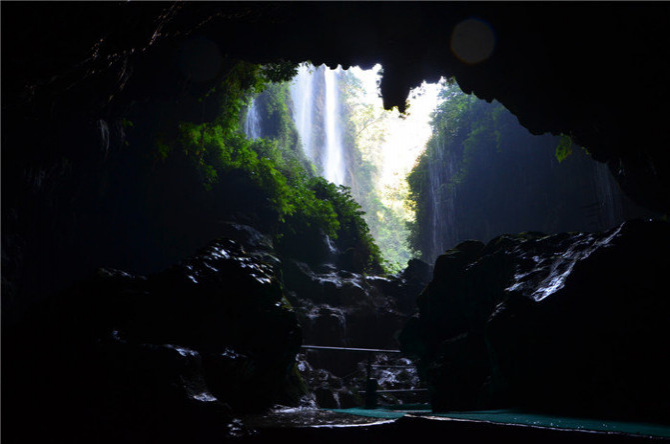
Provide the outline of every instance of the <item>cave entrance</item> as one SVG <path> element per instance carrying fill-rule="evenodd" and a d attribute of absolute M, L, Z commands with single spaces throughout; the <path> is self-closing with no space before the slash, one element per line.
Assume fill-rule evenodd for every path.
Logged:
<path fill-rule="evenodd" d="M 500 234 L 530 231 L 547 232 L 605 230 L 625 220 L 651 214 L 632 203 L 621 191 L 606 166 L 590 160 L 587 149 L 574 145 L 568 136 L 532 135 L 499 101 L 487 102 L 462 92 L 454 81 L 423 84 L 409 92 L 407 113 L 384 109 L 379 89 L 384 68 L 378 64 L 370 69 L 317 66 L 305 62 L 300 65 L 288 88 L 287 104 L 300 141 L 300 145 L 314 172 L 332 183 L 349 187 L 353 197 L 362 207 L 365 220 L 390 272 L 403 270 L 410 258 L 418 257 L 431 264 L 440 253 L 467 239 L 487 241 Z M 272 117 L 262 112 L 268 101 L 262 94 L 251 99 L 245 115 L 244 130 L 248 138 L 257 139 L 271 135 Z"/>
<path fill-rule="evenodd" d="M 273 87 L 250 97 L 242 121 L 245 135 L 256 143 L 271 139 L 278 143 L 297 139 L 292 148 L 302 154 L 307 170 L 335 186 L 345 186 L 365 213 L 365 221 L 387 262 L 387 271 L 404 273 L 411 257 L 432 265 L 440 254 L 471 238 L 486 242 L 502 234 L 528 232 L 603 231 L 619 224 L 637 210 L 624 197 L 605 166 L 591 161 L 586 149 L 574 145 L 568 136 L 531 135 L 504 106 L 463 93 L 453 81 L 425 84 L 409 93 L 407 114 L 384 110 L 377 86 L 384 69 L 378 65 L 371 70 L 318 67 L 306 63 L 299 66 L 294 77 L 284 82 L 281 90 Z M 374 294 L 390 295 L 389 287 L 378 287 L 362 275 L 346 272 L 348 264 L 336 263 L 343 243 L 327 241 L 331 257 L 287 271 L 287 289 L 294 294 L 292 301 L 301 322 L 307 346 L 299 358 L 300 368 L 314 390 L 319 405 L 327 407 L 346 405 L 352 392 L 364 397 L 371 392 L 372 366 L 377 374 L 387 373 L 379 394 L 388 395 L 397 390 L 413 390 L 419 386 L 418 376 L 399 369 L 413 366 L 411 359 L 399 364 L 382 353 L 367 358 L 342 357 L 341 352 L 355 350 L 394 349 L 394 338 L 408 318 L 392 320 L 377 312 L 387 303 Z M 419 286 L 411 290 L 403 316 L 411 316 L 416 309 L 416 297 L 423 289 Z M 319 282 L 315 286 L 291 287 L 297 281 Z M 287 137 L 287 127 L 293 125 L 295 138 Z M 284 121 L 277 117 L 277 109 L 284 109 Z M 292 242 L 305 243 L 305 237 L 296 237 Z"/>
<path fill-rule="evenodd" d="M 409 107 L 403 115 L 397 109 L 385 110 L 380 92 L 380 86 L 383 68 L 379 63 L 368 70 L 355 66 L 345 70 L 340 67 L 316 66 L 306 62 L 300 65 L 294 78 L 288 82 L 290 95 L 287 99 L 290 114 L 299 136 L 302 151 L 309 161 L 312 170 L 333 184 L 347 186 L 364 213 L 363 217 L 386 262 L 388 271 L 398 272 L 404 268 L 413 254 L 407 242 L 409 234 L 408 225 L 414 221 L 414 213 L 408 202 L 408 188 L 406 178 L 431 136 L 431 115 L 438 105 L 445 81 L 426 83 L 410 91 L 407 101 Z M 255 139 L 266 137 L 272 133 L 272 117 L 262 111 L 268 100 L 266 92 L 252 99 L 246 110 L 244 130 L 248 138 Z"/>

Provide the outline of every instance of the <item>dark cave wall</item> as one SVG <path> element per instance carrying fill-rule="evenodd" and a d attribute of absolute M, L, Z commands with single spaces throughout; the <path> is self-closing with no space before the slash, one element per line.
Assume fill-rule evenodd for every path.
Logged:
<path fill-rule="evenodd" d="M 638 203 L 663 214 L 670 208 L 669 175 L 664 146 L 670 64 L 667 28 L 670 10 L 665 4 L 628 3 L 596 4 L 395 3 L 288 3 L 214 2 L 64 3 L 2 2 L 2 117 L 3 319 L 32 298 L 59 289 L 81 275 L 84 268 L 105 265 L 128 266 L 115 260 L 155 269 L 198 248 L 216 229 L 199 229 L 212 212 L 194 213 L 208 203 L 187 202 L 189 183 L 177 190 L 183 198 L 171 201 L 168 190 L 148 186 L 143 172 L 147 167 L 126 142 L 123 118 L 130 113 L 159 114 L 171 110 L 181 116 L 205 118 L 213 109 L 194 100 L 227 73 L 225 60 L 238 58 L 261 63 L 277 59 L 370 67 L 379 61 L 385 67 L 382 88 L 385 106 L 403 106 L 409 88 L 425 81 L 453 75 L 463 89 L 487 100 L 498 99 L 533 133 L 568 133 L 598 160 L 607 162 L 624 190 Z M 454 24 L 474 15 L 488 21 L 496 35 L 496 47 L 490 59 L 475 65 L 462 64 L 448 49 Z M 175 228 L 156 233 L 165 221 L 142 222 L 146 202 L 160 202 L 165 214 L 193 215 Z M 213 41 L 209 54 L 184 56 L 190 37 Z M 212 54 L 224 61 L 206 76 L 199 70 L 202 60 Z M 156 237 L 139 256 L 129 253 L 145 233 Z M 142 198 L 132 196 L 138 187 L 157 191 Z M 176 242 L 166 259 L 162 246 Z M 157 173 L 169 178 L 169 168 Z"/>
<path fill-rule="evenodd" d="M 659 212 L 668 212 L 667 164 L 662 159 L 665 149 L 658 147 L 669 112 L 664 105 L 670 93 L 666 80 L 670 72 L 667 51 L 670 38 L 664 30 L 670 20 L 670 8 L 664 4 L 629 2 L 582 4 L 421 2 L 417 3 L 279 3 L 190 2 L 186 3 L 114 3 L 4 4 L 4 34 L 13 38 L 2 43 L 5 58 L 12 61 L 2 81 L 11 94 L 2 101 L 14 105 L 41 102 L 44 107 L 61 99 L 64 90 L 81 87 L 81 78 L 95 77 L 96 86 L 107 76 L 107 88 L 91 91 L 86 105 L 92 112 L 95 104 L 109 112 L 110 95 L 130 89 L 134 100 L 160 95 L 175 98 L 175 79 L 157 71 L 174 69 L 173 52 L 181 40 L 196 32 L 214 42 L 221 55 L 262 62 L 279 58 L 319 63 L 370 66 L 381 61 L 385 69 L 382 90 L 386 107 L 403 106 L 409 88 L 423 81 L 454 75 L 462 88 L 484 99 L 501 101 L 534 135 L 546 132 L 571 134 L 576 143 L 588 147 L 595 159 L 609 163 L 622 185 L 639 202 Z M 449 50 L 453 26 L 469 16 L 487 20 L 496 36 L 496 47 L 489 60 L 471 66 L 463 63 Z M 145 59 L 153 61 L 148 71 L 140 66 Z M 120 109 L 124 102 L 117 97 L 110 103 Z"/>

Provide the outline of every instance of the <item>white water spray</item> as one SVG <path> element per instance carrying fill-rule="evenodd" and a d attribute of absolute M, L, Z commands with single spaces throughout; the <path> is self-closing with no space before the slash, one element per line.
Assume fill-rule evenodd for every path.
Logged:
<path fill-rule="evenodd" d="M 599 162 L 593 162 L 594 175 L 593 173 L 595 198 L 598 205 L 597 210 L 597 217 L 598 229 L 608 229 L 621 223 L 624 218 L 621 199 L 618 190 L 618 186 L 607 165 Z"/>
<path fill-rule="evenodd" d="M 325 66 L 317 68 L 305 63 L 299 67 L 298 72 L 291 86 L 291 95 L 293 103 L 293 110 L 292 115 L 302 142 L 303 151 L 327 180 L 336 184 L 346 184 L 345 148 L 343 142 L 343 130 L 341 120 L 341 100 L 339 92 L 338 75 L 340 68 L 333 70 Z"/>
<path fill-rule="evenodd" d="M 313 66 L 302 64 L 299 68 L 296 76 L 290 90 L 294 106 L 293 109 L 293 119 L 301 139 L 303 151 L 309 160 L 315 161 L 315 154 L 313 148 L 313 138 L 314 94 L 313 87 L 314 81 Z"/>
<path fill-rule="evenodd" d="M 439 145 L 434 155 L 434 161 L 428 165 L 428 174 L 430 183 L 431 209 L 431 234 L 430 251 L 425 252 L 425 256 L 429 261 L 433 261 L 457 241 L 458 237 L 455 220 L 455 188 L 448 185 L 456 173 L 455 161 L 446 149 L 444 140 L 440 138 L 438 142 Z"/>
<path fill-rule="evenodd" d="M 339 66 L 337 70 L 326 69 L 324 74 L 325 76 L 325 99 L 324 122 L 326 141 L 326 148 L 324 166 L 324 175 L 327 180 L 338 185 L 344 184 L 345 180 L 345 170 L 342 139 L 342 130 L 339 117 L 340 111 L 340 104 L 337 77 Z"/>
<path fill-rule="evenodd" d="M 261 127 L 261 119 L 256 106 L 256 99 L 254 98 L 251 102 L 247 110 L 246 121 L 245 120 L 244 131 L 246 136 L 252 139 L 257 139 L 262 136 Z"/>

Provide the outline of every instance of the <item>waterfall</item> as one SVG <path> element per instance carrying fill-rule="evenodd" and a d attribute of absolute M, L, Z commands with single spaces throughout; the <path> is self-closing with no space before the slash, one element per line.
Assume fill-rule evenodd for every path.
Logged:
<path fill-rule="evenodd" d="M 292 116 L 302 142 L 303 151 L 327 180 L 339 185 L 346 183 L 345 149 L 343 141 L 343 131 L 341 119 L 341 101 L 339 92 L 338 75 L 340 68 L 333 70 L 324 65 L 318 68 L 306 64 L 300 66 L 291 86 L 291 97 L 293 102 Z"/>
<path fill-rule="evenodd" d="M 607 165 L 599 162 L 593 162 L 594 166 L 594 189 L 598 210 L 597 215 L 598 229 L 605 230 L 617 225 L 624 220 L 621 200 L 618 186 Z"/>
<path fill-rule="evenodd" d="M 100 137 L 101 147 L 106 156 L 109 151 L 110 143 L 110 134 L 109 127 L 106 121 L 101 118 L 98 122 L 98 128 L 100 132 Z"/>
<path fill-rule="evenodd" d="M 443 137 L 439 137 L 434 148 L 436 150 L 433 156 L 433 160 L 428 166 L 428 175 L 430 187 L 431 205 L 430 217 L 431 227 L 430 236 L 424 256 L 425 260 L 432 262 L 447 249 L 452 247 L 459 240 L 455 220 L 455 194 L 456 188 L 451 183 L 457 173 L 457 166 L 452 154 L 447 151 L 447 147 Z"/>
<path fill-rule="evenodd" d="M 440 203 L 441 198 L 440 194 L 441 186 L 441 169 L 442 167 L 441 162 L 434 161 L 428 165 L 428 172 L 430 187 L 430 192 L 432 209 L 431 213 L 430 249 L 427 253 L 427 258 L 432 262 L 438 255 L 442 248 L 439 232 L 443 225 L 441 222 L 442 209 Z M 438 147 L 438 154 L 441 158 L 442 147 Z"/>
<path fill-rule="evenodd" d="M 247 110 L 246 118 L 244 126 L 244 132 L 246 136 L 252 139 L 257 139 L 262 137 L 261 128 L 261 118 L 259 114 L 258 110 L 256 106 L 256 100 L 254 97 L 251 102 Z"/>
<path fill-rule="evenodd" d="M 345 173 L 342 138 L 342 130 L 339 119 L 340 107 L 338 86 L 337 83 L 337 71 L 329 69 L 325 69 L 325 99 L 324 122 L 326 141 L 326 146 L 324 170 L 326 179 L 338 185 L 344 184 Z"/>
<path fill-rule="evenodd" d="M 290 90 L 293 103 L 293 119 L 301 139 L 303 150 L 308 159 L 314 161 L 315 157 L 313 150 L 312 141 L 313 137 L 314 95 L 313 67 L 310 65 L 302 64 L 299 68 L 296 76 Z"/>

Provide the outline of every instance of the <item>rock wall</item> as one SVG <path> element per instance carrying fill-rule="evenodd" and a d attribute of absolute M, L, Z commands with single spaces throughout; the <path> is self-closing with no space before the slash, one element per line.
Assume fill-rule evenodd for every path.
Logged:
<path fill-rule="evenodd" d="M 413 260 L 401 274 L 389 276 L 366 275 L 337 268 L 327 263 L 313 264 L 292 260 L 285 260 L 283 274 L 287 296 L 295 311 L 303 332 L 303 343 L 307 345 L 354 348 L 397 350 L 399 346 L 397 338 L 406 321 L 415 311 L 415 298 L 427 283 L 431 267 L 418 260 Z M 375 365 L 408 365 L 407 369 L 386 371 L 375 368 L 372 376 L 378 379 L 380 389 L 408 388 L 419 384 L 413 364 L 405 356 L 381 353 L 370 356 L 366 353 L 331 350 L 305 349 L 300 356 L 302 372 L 314 396 L 317 406 L 339 408 L 361 406 L 365 401 L 359 392 L 365 389 L 368 361 Z"/>
<path fill-rule="evenodd" d="M 132 428 L 145 437 L 188 436 L 190 427 L 208 415 L 181 415 L 195 402 L 216 417 L 224 407 L 209 398 L 235 406 L 236 394 L 212 382 L 209 371 L 226 372 L 258 389 L 261 403 L 273 400 L 299 345 L 295 317 L 281 307 L 281 294 L 270 271 L 231 243 L 216 244 L 192 261 L 145 278 L 115 271 L 94 279 L 34 318 L 28 310 L 73 282 L 101 257 L 131 257 L 138 239 L 149 239 L 155 225 L 143 223 L 145 199 L 127 200 L 138 188 L 136 171 L 145 167 L 124 144 L 124 115 L 130 109 L 178 109 L 197 120 L 212 117 L 217 105 L 196 101 L 225 74 L 226 63 L 205 74 L 197 58 L 183 57 L 193 38 L 205 41 L 210 55 L 262 62 L 280 59 L 369 67 L 380 61 L 386 69 L 381 87 L 386 106 L 403 106 L 408 87 L 453 74 L 463 89 L 488 100 L 497 98 L 533 132 L 564 132 L 609 166 L 635 201 L 664 214 L 670 207 L 668 162 L 664 160 L 670 63 L 667 27 L 670 10 L 666 5 L 502 5 L 470 3 L 351 3 L 213 4 L 196 2 L 50 5 L 28 2 L 3 2 L 3 96 L 2 100 L 3 352 L 3 400 L 13 400 L 3 433 L 35 442 L 66 431 L 89 443 L 102 434 L 112 442 L 126 441 L 124 433 Z M 614 387 L 622 400 L 646 415 L 653 406 L 668 414 L 658 395 L 669 396 L 655 361 L 668 336 L 656 321 L 667 314 L 661 278 L 668 263 L 654 259 L 668 240 L 652 236 L 659 226 L 637 232 L 628 224 L 594 253 L 577 260 L 562 288 L 538 303 L 506 289 L 515 284 L 514 267 L 503 268 L 518 245 L 531 245 L 538 240 L 503 237 L 476 254 L 477 245 L 438 261 L 435 281 L 419 302 L 422 312 L 412 336 L 422 338 L 422 328 L 432 334 L 408 349 L 422 358 L 435 387 L 448 387 L 450 378 L 440 379 L 440 356 L 470 352 L 478 365 L 464 391 L 491 375 L 491 387 L 519 403 L 537 406 L 562 406 L 580 383 L 596 376 L 569 377 L 554 390 L 543 384 L 543 404 L 525 382 L 534 361 L 514 346 L 539 337 L 545 346 L 536 348 L 538 373 L 559 381 L 550 355 L 551 335 L 520 333 L 539 326 L 531 320 L 567 316 L 561 325 L 585 325 L 574 308 L 543 310 L 585 278 L 591 291 L 605 281 L 605 292 L 589 291 L 587 296 L 617 294 L 614 305 L 594 303 L 584 312 L 603 317 L 607 337 L 588 336 L 588 350 L 624 345 L 624 352 L 607 354 L 619 368 L 592 387 Z M 435 290 L 443 269 L 448 282 L 481 267 L 497 270 L 492 279 L 504 286 L 485 289 L 482 303 L 466 302 L 465 317 L 454 316 L 454 329 L 425 307 L 445 305 Z M 455 25 L 475 14 L 490 24 L 496 35 L 496 47 L 489 60 L 473 65 L 458 60 L 449 47 Z M 177 258 L 215 231 L 207 202 L 176 206 L 168 199 L 159 206 L 187 224 L 154 241 L 169 249 L 188 232 L 193 238 L 173 251 Z M 208 264 L 229 274 L 225 282 L 245 281 L 250 285 L 233 312 L 267 320 L 273 326 L 272 343 L 245 317 L 224 316 L 212 322 L 227 303 L 216 273 L 211 274 Z M 565 337 L 564 363 L 578 363 L 587 352 L 574 335 Z M 600 255 L 615 271 L 612 275 L 595 265 L 585 273 Z M 187 201 L 190 193 L 179 184 L 161 197 L 178 194 Z M 440 397 L 436 390 L 436 408 L 450 408 L 453 397 Z M 105 254 L 98 255 L 90 243 L 105 238 Z M 487 325 L 485 313 L 500 302 L 505 303 Z M 571 366 L 580 370 L 603 368 L 604 357 L 596 353 L 601 366 Z M 201 208 L 201 219 L 191 221 L 192 207 Z M 495 343 L 506 335 L 521 342 Z M 593 247 L 609 235 L 586 242 Z M 35 428 L 35 417 L 44 420 L 42 429 Z M 160 119 L 160 113 L 145 113 L 148 119 Z M 608 410 L 595 402 L 591 411 Z M 153 266 L 165 259 L 149 256 Z M 605 252 L 623 253 L 610 260 Z M 567 297 L 566 308 L 579 298 Z M 436 319 L 423 325 L 423 315 Z M 159 423 L 172 425 L 159 433 Z M 457 375 L 468 369 L 452 368 Z"/>
<path fill-rule="evenodd" d="M 297 369 L 295 357 L 301 344 L 301 331 L 296 317 L 284 297 L 279 272 L 280 263 L 273 253 L 267 239 L 251 228 L 233 224 L 228 227 L 228 237 L 215 240 L 195 255 L 161 272 L 147 276 L 134 275 L 119 270 L 105 269 L 36 310 L 26 321 L 3 333 L 3 403 L 9 407 L 3 414 L 3 436 L 10 442 L 45 442 L 66 439 L 72 442 L 144 442 L 184 440 L 207 442 L 227 434 L 226 428 L 233 415 L 262 411 L 277 403 L 296 404 L 307 391 Z"/>
<path fill-rule="evenodd" d="M 438 411 L 514 407 L 557 413 L 668 421 L 670 388 L 664 363 L 669 336 L 667 328 L 670 304 L 663 276 L 670 264 L 666 255 L 650 255 L 649 245 L 669 245 L 670 226 L 667 222 L 629 221 L 604 233 L 579 233 L 502 235 L 485 245 L 475 241 L 462 243 L 438 258 L 432 281 L 418 298 L 419 312 L 406 326 L 400 337 L 402 350 L 418 358 L 420 372 L 431 388 L 433 408 Z"/>
<path fill-rule="evenodd" d="M 668 32 L 670 8 L 662 4 L 501 5 L 454 2 L 333 4 L 327 3 L 116 3 L 52 5 L 11 1 L 3 5 L 3 58 L 12 61 L 3 67 L 3 214 L 3 322 L 14 323 L 31 304 L 84 276 L 89 256 L 122 269 L 147 266 L 152 273 L 188 254 L 214 236 L 200 236 L 197 228 L 207 224 L 205 213 L 194 225 L 182 224 L 142 247 L 143 257 L 134 260 L 127 250 L 157 232 L 151 214 L 142 214 L 148 203 L 164 209 L 163 195 L 152 188 L 147 199 L 136 198 L 132 191 L 145 187 L 138 171 L 147 167 L 125 143 L 123 118 L 132 110 L 142 122 L 160 121 L 166 113 L 196 122 L 213 118 L 219 104 L 199 99 L 226 74 L 234 57 L 260 63 L 279 59 L 320 64 L 370 67 L 379 62 L 385 66 L 381 90 L 386 107 L 403 106 L 409 87 L 453 75 L 464 90 L 487 100 L 498 99 L 533 133 L 568 133 L 597 159 L 608 164 L 625 191 L 638 203 L 662 214 L 670 208 L 669 178 L 664 141 L 670 91 L 665 80 L 670 72 Z M 495 47 L 489 58 L 477 64 L 464 63 L 451 51 L 453 31 L 458 22 L 477 16 L 493 29 Z M 188 202 L 162 220 L 176 221 L 210 206 L 210 202 Z M 113 233 L 119 252 L 107 247 L 101 255 L 87 248 L 102 233 Z M 64 257 L 62 268 L 40 252 L 46 249 Z M 154 127 L 143 125 L 134 130 L 150 139 Z M 189 186 L 169 193 L 189 196 Z M 164 168 L 156 174 L 173 174 Z"/>
<path fill-rule="evenodd" d="M 12 408 L 3 413 L 3 436 L 10 442 L 36 442 L 67 438 L 72 442 L 143 442 L 183 440 L 207 441 L 229 435 L 235 416 L 263 412 L 276 405 L 298 406 L 310 400 L 321 407 L 361 406 L 362 398 L 343 376 L 357 370 L 367 356 L 301 354 L 300 344 L 386 348 L 398 348 L 394 338 L 414 308 L 413 299 L 425 283 L 429 266 L 417 261 L 399 276 L 365 276 L 324 264 L 317 266 L 278 256 L 269 237 L 251 227 L 232 222 L 220 225 L 221 236 L 193 255 L 160 272 L 143 276 L 105 267 L 56 296 L 34 306 L 24 320 L 3 330 L 3 402 Z M 406 383 L 416 375 L 411 369 L 386 378 L 386 385 Z M 388 362 L 388 357 L 379 357 L 375 363 Z"/>
<path fill-rule="evenodd" d="M 176 2 L 168 4 L 114 4 L 61 8 L 53 6 L 14 4 L 5 7 L 5 33 L 12 36 L 12 44 L 5 44 L 5 55 L 13 62 L 3 77 L 11 94 L 7 102 L 40 119 L 52 113 L 54 104 L 68 112 L 81 105 L 93 114 L 124 109 L 128 99 L 141 100 L 152 96 L 173 97 L 188 84 L 203 86 L 224 73 L 213 68 L 203 76 L 199 57 L 182 57 L 191 37 L 210 42 L 197 55 L 211 55 L 206 60 L 227 56 L 258 62 L 281 59 L 320 64 L 370 67 L 381 61 L 385 72 L 381 87 L 385 106 L 404 108 L 409 88 L 445 76 L 455 76 L 463 90 L 487 100 L 498 99 L 533 133 L 570 134 L 578 145 L 588 147 L 594 158 L 609 165 L 623 187 L 637 203 L 664 214 L 669 208 L 668 164 L 661 146 L 668 110 L 663 105 L 670 94 L 665 81 L 669 74 L 667 25 L 670 21 L 670 8 L 663 4 L 588 4 L 496 5 L 487 3 L 429 2 L 414 4 L 358 4 L 334 5 L 326 3 L 270 4 L 193 4 Z M 475 17 L 491 33 L 492 52 L 478 63 L 468 63 L 454 52 L 457 25 Z M 465 47 L 478 37 L 465 33 Z M 62 102 L 63 97 L 74 100 L 75 108 Z"/>

